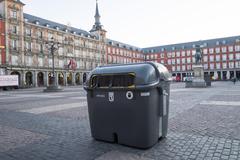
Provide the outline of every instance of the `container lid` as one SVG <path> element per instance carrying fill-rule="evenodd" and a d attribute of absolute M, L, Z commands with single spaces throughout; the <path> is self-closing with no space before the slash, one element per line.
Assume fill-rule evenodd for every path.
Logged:
<path fill-rule="evenodd" d="M 147 85 L 162 81 L 167 81 L 171 80 L 170 77 L 171 77 L 166 67 L 161 64 L 151 62 L 148 62 L 144 63 L 137 63 L 129 64 L 113 65 L 101 66 L 94 69 L 88 76 L 87 82 L 86 83 L 87 87 L 106 87 L 106 88 L 110 87 L 123 88 L 127 87 L 129 88 L 140 85 Z"/>

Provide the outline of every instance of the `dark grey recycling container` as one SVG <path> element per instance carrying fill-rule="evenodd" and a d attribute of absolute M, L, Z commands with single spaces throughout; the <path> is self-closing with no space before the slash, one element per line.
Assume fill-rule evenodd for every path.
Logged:
<path fill-rule="evenodd" d="M 157 63 L 148 62 L 146 63 L 142 63 L 118 65 L 102 66 L 95 69 L 89 74 L 86 82 L 84 88 L 87 92 L 87 97 L 89 117 L 92 137 L 98 140 L 117 143 L 138 148 L 148 148 L 157 143 L 160 138 L 164 138 L 167 134 L 168 124 L 170 85 L 170 75 L 166 67 Z"/>

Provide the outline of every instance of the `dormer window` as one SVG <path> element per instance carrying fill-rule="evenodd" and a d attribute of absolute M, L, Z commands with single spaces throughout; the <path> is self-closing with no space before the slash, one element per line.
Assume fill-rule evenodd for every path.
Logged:
<path fill-rule="evenodd" d="M 226 44 L 226 40 L 223 40 L 222 43 L 223 44 L 225 45 Z"/>
<path fill-rule="evenodd" d="M 162 52 L 165 51 L 165 48 L 162 48 L 161 50 Z"/>
<path fill-rule="evenodd" d="M 23 20 L 26 22 L 28 22 L 28 19 L 26 18 Z"/>
<path fill-rule="evenodd" d="M 44 25 L 48 28 L 49 26 L 49 24 Z"/>
<path fill-rule="evenodd" d="M 35 24 L 38 25 L 39 25 L 39 21 L 35 21 Z"/>
<path fill-rule="evenodd" d="M 240 41 L 239 39 L 236 39 L 236 43 L 239 43 Z"/>
<path fill-rule="evenodd" d="M 63 30 L 67 33 L 68 33 L 68 29 Z"/>
<path fill-rule="evenodd" d="M 74 34 L 76 34 L 75 30 L 73 33 Z M 95 37 L 94 36 L 94 38 L 95 38 Z"/>
<path fill-rule="evenodd" d="M 172 47 L 172 50 L 175 50 L 175 47 Z"/>
<path fill-rule="evenodd" d="M 209 44 L 205 42 L 204 45 L 204 47 L 207 47 L 208 45 Z"/>
<path fill-rule="evenodd" d="M 57 30 L 59 30 L 59 27 L 57 26 L 54 28 Z"/>
<path fill-rule="evenodd" d="M 195 48 L 196 46 L 197 45 L 193 44 L 192 47 Z"/>
<path fill-rule="evenodd" d="M 221 43 L 218 41 L 217 40 L 216 45 L 219 45 Z"/>

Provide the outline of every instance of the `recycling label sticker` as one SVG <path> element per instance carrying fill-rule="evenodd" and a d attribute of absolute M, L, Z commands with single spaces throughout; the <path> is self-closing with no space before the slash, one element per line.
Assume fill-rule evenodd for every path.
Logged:
<path fill-rule="evenodd" d="M 110 102 L 114 102 L 114 92 L 109 92 L 108 94 L 108 98 Z"/>

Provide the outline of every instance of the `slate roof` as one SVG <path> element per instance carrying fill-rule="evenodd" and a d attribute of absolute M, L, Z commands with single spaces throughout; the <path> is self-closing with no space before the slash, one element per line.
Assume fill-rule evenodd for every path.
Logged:
<path fill-rule="evenodd" d="M 134 46 L 124 43 L 109 39 L 107 39 L 107 44 L 110 45 L 117 47 L 124 48 L 131 50 L 138 51 L 142 51 L 142 49 L 138 47 Z"/>
<path fill-rule="evenodd" d="M 25 13 L 24 14 L 24 19 L 28 19 L 26 20 L 30 23 L 32 23 L 36 25 L 36 22 L 38 22 L 38 25 L 46 27 L 47 24 L 48 26 L 48 28 L 55 29 L 56 29 L 57 26 L 60 29 L 58 30 L 65 31 L 67 28 L 69 32 L 74 33 L 74 32 L 78 35 L 83 35 L 87 37 L 88 36 L 94 37 L 94 35 L 84 30 L 72 27 L 67 27 L 67 25 L 65 25 L 58 23 L 48 20 L 38 17 Z"/>
<path fill-rule="evenodd" d="M 212 48 L 210 47 L 215 47 L 219 45 L 231 45 L 237 42 L 236 41 L 236 40 L 240 40 L 240 36 L 234 36 L 232 37 L 218 38 L 214 39 L 204 40 L 190 42 L 184 43 L 174 44 L 158 46 L 145 48 L 142 49 L 144 53 L 154 53 L 166 51 L 170 52 L 171 51 L 175 50 L 190 49 L 195 48 L 196 45 L 199 45 L 205 47 Z"/>
<path fill-rule="evenodd" d="M 236 43 L 236 40 L 240 40 L 240 36 L 234 36 L 230 37 L 220 38 L 205 40 L 195 41 L 191 42 L 174 44 L 158 46 L 153 47 L 141 48 L 124 43 L 109 39 L 107 39 L 107 44 L 121 48 L 125 48 L 131 50 L 137 51 L 141 51 L 144 53 L 157 53 L 165 51 L 169 52 L 174 50 L 191 49 L 198 45 L 204 46 L 209 48 L 214 47 L 218 45 L 230 45 Z M 29 23 L 32 23 L 36 25 L 36 22 L 38 22 L 38 25 L 46 27 L 47 24 L 49 28 L 56 29 L 56 27 L 60 28 L 58 29 L 64 31 L 68 28 L 69 32 L 74 33 L 75 31 L 75 34 L 85 36 L 85 37 L 98 38 L 97 36 L 91 33 L 84 30 L 72 27 L 67 27 L 67 25 L 65 25 L 48 20 L 38 17 L 25 13 L 24 14 L 24 18 L 28 20 Z M 19 0 L 18 0 L 20 4 L 22 2 Z"/>

